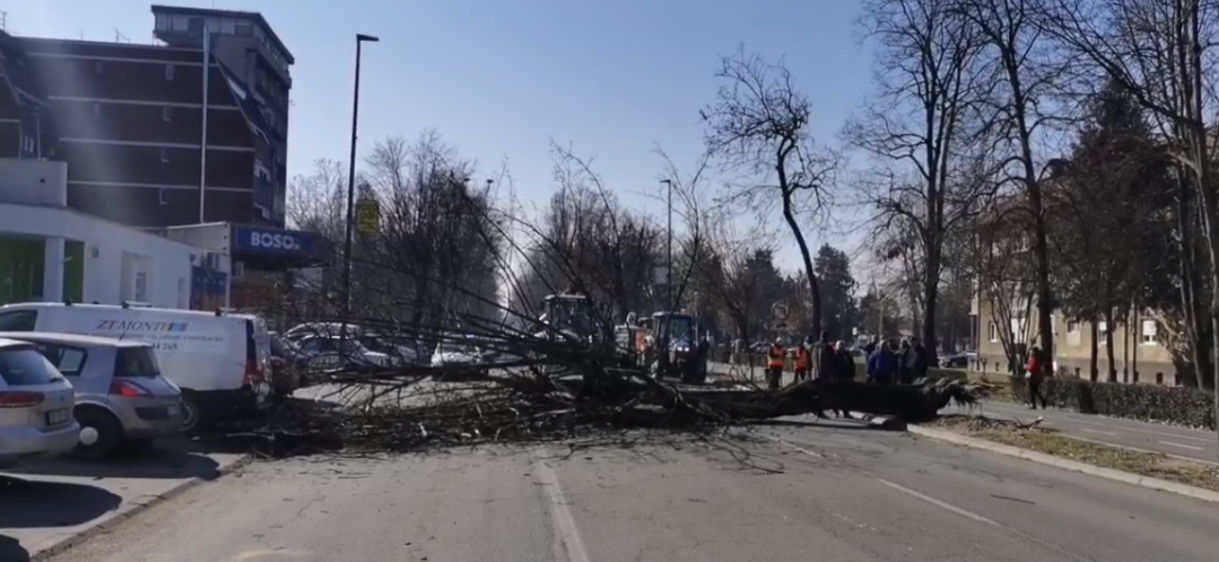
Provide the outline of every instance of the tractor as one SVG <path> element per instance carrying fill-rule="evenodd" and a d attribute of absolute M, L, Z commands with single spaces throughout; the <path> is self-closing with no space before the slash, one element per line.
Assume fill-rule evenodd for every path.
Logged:
<path fill-rule="evenodd" d="M 696 317 L 685 312 L 671 312 L 657 311 L 649 318 L 640 321 L 637 330 L 644 336 L 636 338 L 639 360 L 650 369 L 657 378 L 670 377 L 677 377 L 686 383 L 703 383 L 708 373 L 707 358 L 699 353 L 699 337 Z"/>

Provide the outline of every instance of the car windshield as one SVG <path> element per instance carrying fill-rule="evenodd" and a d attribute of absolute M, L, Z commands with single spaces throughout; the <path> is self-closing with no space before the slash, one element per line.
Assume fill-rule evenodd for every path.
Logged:
<path fill-rule="evenodd" d="M 160 369 L 153 350 L 149 347 L 128 347 L 119 349 L 116 357 L 115 376 L 133 378 L 154 378 L 160 374 Z"/>
<path fill-rule="evenodd" d="M 27 386 L 47 384 L 60 379 L 60 375 L 49 361 L 40 353 L 31 347 L 0 349 L 0 377 L 9 387 L 20 386 Z"/>

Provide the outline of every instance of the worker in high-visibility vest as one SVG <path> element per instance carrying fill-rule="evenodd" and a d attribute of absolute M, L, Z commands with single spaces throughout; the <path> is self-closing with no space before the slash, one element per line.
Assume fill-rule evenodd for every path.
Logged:
<path fill-rule="evenodd" d="M 781 340 L 777 339 L 772 343 L 768 352 L 767 375 L 768 386 L 770 390 L 776 390 L 779 388 L 785 364 L 786 356 L 786 350 L 782 345 Z"/>
<path fill-rule="evenodd" d="M 808 380 L 812 366 L 812 357 L 809 349 L 807 345 L 801 345 L 797 347 L 794 369 L 796 381 Z"/>

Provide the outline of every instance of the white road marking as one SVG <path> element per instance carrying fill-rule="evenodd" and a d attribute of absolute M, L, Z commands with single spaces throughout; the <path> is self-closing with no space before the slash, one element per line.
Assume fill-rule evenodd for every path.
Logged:
<path fill-rule="evenodd" d="M 1197 451 L 1205 451 L 1204 447 L 1189 445 L 1167 441 L 1160 440 L 1159 443 L 1165 445 L 1186 449 Z"/>
<path fill-rule="evenodd" d="M 877 479 L 880 483 L 928 503 L 969 519 L 992 526 L 999 527 L 1000 525 L 996 522 L 978 514 L 926 495 L 919 492 L 889 481 L 882 479 Z"/>
<path fill-rule="evenodd" d="M 1114 418 L 1107 422 L 1100 422 L 1079 418 L 1086 414 L 1073 415 L 1069 413 L 1057 412 L 1063 418 L 1062 422 L 1069 423 L 1129 431 L 1151 435 L 1207 443 L 1216 440 L 1210 437 L 1197 437 L 1169 432 L 1151 430 L 1134 426 L 1119 418 Z M 1007 414 L 1016 416 L 1015 410 L 1008 409 Z M 995 409 L 991 404 L 993 410 L 1004 410 L 1003 406 Z M 1047 422 L 1054 423 L 1054 420 L 1047 418 Z M 1086 428 L 1078 428 L 1084 430 Z"/>
<path fill-rule="evenodd" d="M 1096 430 L 1084 427 L 1086 428 L 1080 428 L 1080 430 L 1090 433 L 1115 437 L 1119 434 L 1113 432 Z"/>
<path fill-rule="evenodd" d="M 815 458 L 824 458 L 824 456 L 816 452 L 805 449 L 779 438 L 771 436 L 763 436 L 767 439 L 785 446 L 793 450 Z"/>
<path fill-rule="evenodd" d="M 550 456 L 546 449 L 540 449 L 536 452 L 535 471 L 550 502 L 551 506 L 550 510 L 555 530 L 555 548 L 556 560 L 565 560 L 569 562 L 590 562 L 589 558 L 563 492 L 556 475 L 544 459 Z"/>

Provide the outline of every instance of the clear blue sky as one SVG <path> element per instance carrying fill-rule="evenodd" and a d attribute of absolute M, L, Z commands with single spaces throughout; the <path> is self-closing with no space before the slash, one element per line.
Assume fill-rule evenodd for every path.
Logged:
<path fill-rule="evenodd" d="M 411 138 L 432 127 L 463 152 L 491 171 L 504 156 L 509 160 L 520 197 L 541 205 L 551 192 L 549 139 L 572 144 L 578 154 L 596 156 L 596 170 L 630 205 L 644 207 L 651 201 L 634 194 L 654 187 L 662 166 L 650 149 L 658 143 L 683 167 L 693 162 L 701 149 L 701 130 L 697 110 L 715 97 L 717 54 L 733 52 L 739 44 L 773 58 L 782 56 L 814 103 L 814 126 L 817 137 L 832 143 L 843 121 L 869 91 L 869 54 L 857 42 L 857 3 L 766 0 L 217 0 L 165 1 L 159 3 L 262 12 L 295 56 L 289 167 L 291 175 L 306 172 L 315 158 L 347 159 L 355 32 L 379 36 L 383 42 L 365 48 L 361 102 L 361 147 L 392 134 Z M 134 42 L 151 42 L 153 19 L 146 0 L 0 0 L 10 34 L 114 41 L 116 30 Z M 784 262 L 795 259 L 794 252 L 784 251 Z"/>

